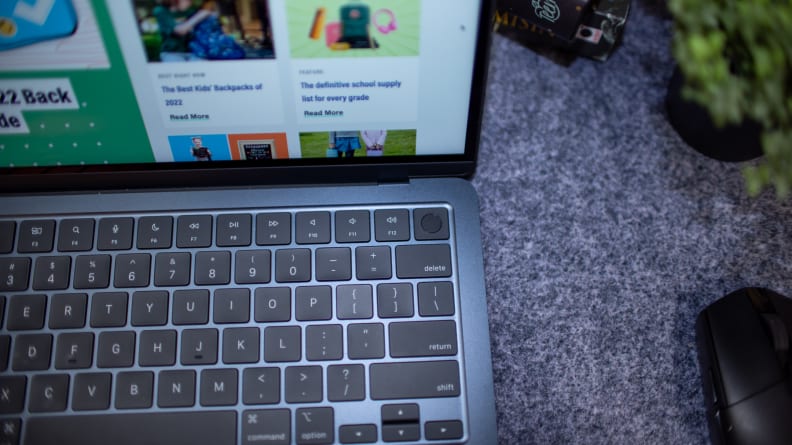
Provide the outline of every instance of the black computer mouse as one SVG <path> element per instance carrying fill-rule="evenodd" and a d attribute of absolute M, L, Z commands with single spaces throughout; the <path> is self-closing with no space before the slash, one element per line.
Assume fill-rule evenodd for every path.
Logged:
<path fill-rule="evenodd" d="M 789 346 L 792 341 L 792 300 L 770 290 L 759 288 L 742 288 L 714 302 L 699 314 L 696 324 L 697 344 L 710 436 L 714 445 L 758 445 L 767 444 L 792 445 L 792 353 Z"/>

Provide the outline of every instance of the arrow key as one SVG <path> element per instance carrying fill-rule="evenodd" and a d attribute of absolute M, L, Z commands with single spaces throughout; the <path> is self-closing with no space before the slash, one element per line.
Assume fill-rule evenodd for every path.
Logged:
<path fill-rule="evenodd" d="M 407 423 L 412 422 L 416 423 L 420 421 L 419 406 L 416 404 L 389 404 L 382 406 L 381 411 L 382 423 Z"/>
<path fill-rule="evenodd" d="M 420 440 L 420 424 L 416 423 L 408 423 L 406 424 L 384 424 L 382 427 L 382 439 L 386 442 L 412 442 Z"/>
<path fill-rule="evenodd" d="M 427 440 L 453 440 L 462 438 L 463 434 L 463 425 L 461 421 L 455 420 L 443 421 L 427 422 L 425 425 L 425 435 Z"/>
<path fill-rule="evenodd" d="M 377 439 L 377 427 L 373 424 L 361 424 L 359 425 L 342 425 L 339 429 L 339 439 L 342 444 L 376 443 Z"/>

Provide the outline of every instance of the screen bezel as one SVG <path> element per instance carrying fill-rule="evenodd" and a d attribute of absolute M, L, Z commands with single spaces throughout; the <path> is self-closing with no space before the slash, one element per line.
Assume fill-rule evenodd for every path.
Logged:
<path fill-rule="evenodd" d="M 419 177 L 439 177 L 444 176 L 467 177 L 475 172 L 483 113 L 491 36 L 491 16 L 494 3 L 490 0 L 481 0 L 468 113 L 467 131 L 464 154 L 342 159 L 310 158 L 280 160 L 276 163 L 264 165 L 255 161 L 216 161 L 210 169 L 199 163 L 154 163 L 0 168 L 0 193 L 18 193 L 60 191 L 80 191 L 157 188 L 233 187 L 237 186 L 397 182 Z"/>

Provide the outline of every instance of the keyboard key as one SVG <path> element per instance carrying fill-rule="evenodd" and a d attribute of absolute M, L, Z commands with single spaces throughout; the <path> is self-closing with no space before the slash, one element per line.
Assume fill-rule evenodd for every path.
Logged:
<path fill-rule="evenodd" d="M 148 287 L 150 280 L 151 258 L 150 254 L 125 254 L 116 256 L 115 265 L 114 287 L 118 288 Z"/>
<path fill-rule="evenodd" d="M 172 244 L 173 218 L 170 216 L 151 216 L 139 218 L 137 234 L 137 249 L 161 249 L 170 248 Z"/>
<path fill-rule="evenodd" d="M 275 276 L 277 282 L 306 282 L 311 280 L 311 251 L 308 249 L 284 249 L 276 251 L 275 258 Z"/>
<path fill-rule="evenodd" d="M 222 406 L 235 405 L 237 402 L 237 393 L 238 377 L 236 369 L 206 369 L 201 371 L 200 396 L 200 404 L 203 406 Z"/>
<path fill-rule="evenodd" d="M 264 357 L 266 362 L 295 362 L 301 360 L 301 330 L 299 326 L 270 326 L 265 328 L 264 333 Z"/>
<path fill-rule="evenodd" d="M 116 250 L 126 250 L 131 249 L 134 230 L 134 220 L 130 217 L 116 217 L 112 218 L 103 218 L 99 220 L 98 229 L 97 247 L 99 251 Z"/>
<path fill-rule="evenodd" d="M 385 354 L 384 325 L 377 323 L 371 323 L 369 324 L 351 324 L 347 326 L 348 346 L 347 352 L 350 359 L 368 359 L 383 358 Z"/>
<path fill-rule="evenodd" d="M 107 292 L 105 293 L 97 293 L 92 296 L 91 301 L 91 318 L 90 325 L 93 327 L 123 327 L 126 323 L 128 294 L 124 292 Z"/>
<path fill-rule="evenodd" d="M 91 367 L 93 355 L 93 334 L 89 332 L 79 332 L 75 333 L 66 333 L 58 335 L 56 346 L 55 361 L 55 369 L 82 369 Z"/>
<path fill-rule="evenodd" d="M 384 442 L 412 442 L 420 439 L 420 425 L 417 423 L 408 423 L 406 424 L 386 424 L 382 426 L 382 437 Z"/>
<path fill-rule="evenodd" d="M 9 300 L 7 320 L 7 330 L 32 330 L 41 329 L 44 325 L 44 320 L 46 308 L 46 295 L 36 294 L 34 295 L 18 295 L 12 296 Z"/>
<path fill-rule="evenodd" d="M 322 248 L 316 250 L 316 279 L 319 281 L 346 281 L 352 279 L 351 249 L 347 248 Z"/>
<path fill-rule="evenodd" d="M 332 316 L 332 299 L 331 301 L 332 289 L 330 286 L 302 286 L 295 289 L 295 315 L 297 320 L 302 321 L 329 320 Z"/>
<path fill-rule="evenodd" d="M 334 365 L 327 368 L 327 376 L 328 400 L 333 402 L 340 401 L 357 401 L 365 399 L 365 373 L 363 365 Z"/>
<path fill-rule="evenodd" d="M 289 321 L 291 318 L 291 292 L 290 288 L 284 287 L 279 287 L 275 288 L 258 288 L 255 290 L 254 315 L 255 322 L 266 322 Z"/>
<path fill-rule="evenodd" d="M 11 337 L 7 335 L 0 335 L 0 371 L 5 371 L 8 367 L 10 355 L 10 343 Z"/>
<path fill-rule="evenodd" d="M 54 412 L 65 411 L 68 400 L 69 374 L 39 374 L 32 377 L 28 408 L 30 412 Z"/>
<path fill-rule="evenodd" d="M 135 340 L 135 332 L 131 331 L 108 331 L 99 333 L 97 352 L 97 367 L 102 368 L 112 368 L 131 367 L 134 362 Z"/>
<path fill-rule="evenodd" d="M 31 258 L 0 258 L 0 291 L 22 291 L 27 289 L 30 274 Z"/>
<path fill-rule="evenodd" d="M 410 322 L 390 323 L 389 328 L 389 344 L 391 357 L 417 357 L 434 356 L 457 355 L 456 323 L 452 320 L 442 320 L 444 321 Z"/>
<path fill-rule="evenodd" d="M 449 240 L 448 210 L 445 208 L 421 208 L 413 210 L 414 229 L 415 239 L 420 241 L 427 240 Z"/>
<path fill-rule="evenodd" d="M 243 371 L 243 403 L 247 405 L 276 404 L 280 402 L 280 368 L 248 368 Z"/>
<path fill-rule="evenodd" d="M 136 445 L 153 443 L 175 445 L 211 444 L 216 445 L 236 445 L 237 420 L 235 411 L 192 411 L 190 412 L 164 412 L 112 414 L 100 414 L 73 416 L 35 417 L 28 420 L 25 427 L 26 439 L 30 444 L 92 445 Z"/>
<path fill-rule="evenodd" d="M 317 444 L 330 444 L 334 443 L 334 412 L 332 408 L 326 407 L 314 407 L 310 408 L 301 408 L 296 410 L 295 419 L 296 429 L 295 433 L 298 445 Z"/>
<path fill-rule="evenodd" d="M 443 277 L 450 277 L 452 272 L 450 246 L 447 244 L 435 244 L 433 245 L 405 245 L 396 247 L 396 273 L 399 278 L 420 278 Z"/>
<path fill-rule="evenodd" d="M 323 389 L 322 366 L 295 366 L 293 367 L 287 367 L 284 372 L 285 388 L 285 399 L 287 403 L 304 403 L 321 402 L 323 399 Z"/>
<path fill-rule="evenodd" d="M 72 409 L 76 411 L 97 410 L 101 410 L 108 409 L 110 405 L 111 387 L 111 373 L 81 373 L 75 375 L 73 388 L 72 401 Z"/>
<path fill-rule="evenodd" d="M 340 360 L 343 355 L 343 329 L 341 325 L 314 325 L 306 327 L 305 333 L 306 339 L 306 357 L 309 361 L 332 360 Z"/>
<path fill-rule="evenodd" d="M 9 414 L 20 413 L 24 409 L 26 386 L 26 377 L 22 376 L 14 376 L 0 375 L 0 414 Z"/>
<path fill-rule="evenodd" d="M 207 324 L 209 320 L 209 291 L 204 289 L 197 289 L 193 290 L 178 290 L 173 293 L 172 322 L 176 325 L 201 324 Z"/>
<path fill-rule="evenodd" d="M 365 247 L 359 247 L 355 249 L 356 275 L 359 280 L 390 279 L 392 274 L 390 246 L 367 246 Z"/>
<path fill-rule="evenodd" d="M 291 214 L 287 213 L 263 213 L 256 216 L 256 245 L 285 245 L 291 243 Z"/>
<path fill-rule="evenodd" d="M 245 323 L 249 321 L 250 317 L 250 291 L 246 288 L 221 288 L 214 291 L 213 312 L 213 318 L 215 323 L 223 324 L 226 323 Z"/>
<path fill-rule="evenodd" d="M 33 280 L 33 290 L 62 290 L 68 288 L 71 269 L 71 258 L 67 256 L 39 257 L 35 261 Z"/>
<path fill-rule="evenodd" d="M 461 421 L 455 420 L 451 420 L 447 421 L 441 421 L 427 422 L 425 425 L 425 430 L 424 434 L 427 440 L 453 440 L 462 438 L 464 433 L 463 430 L 463 425 Z"/>
<path fill-rule="evenodd" d="M 4 254 L 9 253 L 13 250 L 14 244 L 14 238 L 16 225 L 15 221 L 0 221 L 0 254 Z"/>
<path fill-rule="evenodd" d="M 138 362 L 140 366 L 171 366 L 175 364 L 176 350 L 176 339 L 177 335 L 175 330 L 146 330 L 139 333 L 139 345 Z"/>
<path fill-rule="evenodd" d="M 291 414 L 289 409 L 275 409 L 273 410 L 247 410 L 242 413 L 242 445 L 258 445 L 263 442 L 257 438 L 263 437 L 267 438 L 267 445 L 291 445 Z"/>
<path fill-rule="evenodd" d="M 26 334 L 24 335 L 17 335 L 14 340 L 13 349 L 12 369 L 15 371 L 45 370 L 49 368 L 52 344 L 52 336 L 48 334 Z"/>
<path fill-rule="evenodd" d="M 453 286 L 452 282 L 426 282 L 418 284 L 418 298 L 419 314 L 424 317 L 449 316 L 454 315 L 455 309 Z"/>
<path fill-rule="evenodd" d="M 167 323 L 168 311 L 168 301 L 169 297 L 167 291 L 139 291 L 134 293 L 132 299 L 131 322 L 133 326 L 160 326 Z"/>
<path fill-rule="evenodd" d="M 195 276 L 194 280 L 196 285 L 224 285 L 230 283 L 231 255 L 229 251 L 204 251 L 196 253 L 195 266 Z"/>
<path fill-rule="evenodd" d="M 415 404 L 386 404 L 381 407 L 381 419 L 382 423 L 416 423 L 420 421 L 420 414 L 419 405 Z"/>
<path fill-rule="evenodd" d="M 254 327 L 246 328 L 232 328 L 223 330 L 223 363 L 228 364 L 251 363 L 255 363 L 259 361 L 259 342 L 260 332 L 258 328 Z"/>
<path fill-rule="evenodd" d="M 159 372 L 158 381 L 158 390 L 157 405 L 162 408 L 181 407 L 193 407 L 195 403 L 196 375 L 194 370 L 167 370 Z"/>
<path fill-rule="evenodd" d="M 64 252 L 87 251 L 93 249 L 94 225 L 94 219 L 83 218 L 81 219 L 65 219 L 60 222 L 58 232 L 58 251 Z"/>
<path fill-rule="evenodd" d="M 216 245 L 221 247 L 232 246 L 249 246 L 251 243 L 252 217 L 248 214 L 225 214 L 217 216 L 217 234 Z"/>
<path fill-rule="evenodd" d="M 177 218 L 176 246 L 180 248 L 203 248 L 211 246 L 212 240 L 212 215 L 184 215 Z"/>
<path fill-rule="evenodd" d="M 22 253 L 34 253 L 49 252 L 52 250 L 54 241 L 56 224 L 54 220 L 27 220 L 20 223 L 19 237 L 17 248 L 17 252 Z"/>
<path fill-rule="evenodd" d="M 218 345 L 218 331 L 215 329 L 190 329 L 182 331 L 181 337 L 181 348 L 180 361 L 182 365 L 204 365 L 217 363 Z"/>
<path fill-rule="evenodd" d="M 49 321 L 49 328 L 54 329 L 80 328 L 85 326 L 86 319 L 87 299 L 87 294 L 57 294 L 52 297 L 51 301 Z"/>
<path fill-rule="evenodd" d="M 154 285 L 159 287 L 164 286 L 185 286 L 190 284 L 191 262 L 191 258 L 190 253 L 186 252 L 167 253 L 163 252 L 156 255 L 155 259 L 154 276 Z"/>
<path fill-rule="evenodd" d="M 413 302 L 413 292 L 411 283 L 386 283 L 377 286 L 377 309 L 378 315 L 382 318 L 407 317 L 412 317 L 414 313 Z"/>
<path fill-rule="evenodd" d="M 255 251 L 249 250 L 247 251 L 239 251 L 236 253 L 235 270 L 235 282 L 238 284 L 258 284 L 271 282 L 271 252 L 268 250 L 257 250 Z"/>
<path fill-rule="evenodd" d="M 367 319 L 372 318 L 373 314 L 372 293 L 372 287 L 369 285 L 341 285 L 336 288 L 336 316 L 340 319 Z"/>
<path fill-rule="evenodd" d="M 421 362 L 378 363 L 370 365 L 370 378 L 371 398 L 375 400 L 445 397 L 454 397 L 460 395 L 459 365 L 457 361 L 425 361 Z"/>
<path fill-rule="evenodd" d="M 110 277 L 111 259 L 110 255 L 81 255 L 76 257 L 75 263 L 74 286 L 77 289 L 102 289 L 109 287 Z"/>
<path fill-rule="evenodd" d="M 153 403 L 153 380 L 154 376 L 152 372 L 140 371 L 132 372 L 121 372 L 117 374 L 116 380 L 115 407 L 118 409 L 127 409 L 150 408 Z"/>
<path fill-rule="evenodd" d="M 395 241 L 406 241 L 410 239 L 410 235 L 409 212 L 405 209 L 385 209 L 374 211 L 375 239 L 380 242 Z"/>
<path fill-rule="evenodd" d="M 330 221 L 330 213 L 323 211 L 316 211 L 314 212 L 298 212 L 295 217 L 295 240 L 297 244 L 325 244 L 329 243 L 331 238 Z"/>
<path fill-rule="evenodd" d="M 21 419 L 13 419 L 8 418 L 0 420 L 0 443 L 7 445 L 18 445 L 21 434 Z"/>
<path fill-rule="evenodd" d="M 5 306 L 6 300 L 5 296 L 0 295 L 0 326 L 1 328 L 3 323 L 5 312 Z"/>
<path fill-rule="evenodd" d="M 338 211 L 335 215 L 335 232 L 336 242 L 341 243 L 366 243 L 370 241 L 370 213 L 366 210 L 353 210 L 349 211 Z"/>
<path fill-rule="evenodd" d="M 358 425 L 343 425 L 339 427 L 339 441 L 343 444 L 356 444 L 375 443 L 377 440 L 377 426 L 373 424 L 362 424 Z"/>

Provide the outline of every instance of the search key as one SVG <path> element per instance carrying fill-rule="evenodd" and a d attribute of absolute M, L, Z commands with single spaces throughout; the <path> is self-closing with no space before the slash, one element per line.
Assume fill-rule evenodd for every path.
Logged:
<path fill-rule="evenodd" d="M 62 252 L 85 251 L 91 250 L 93 246 L 94 228 L 94 219 L 83 218 L 81 219 L 66 219 L 62 221 L 59 226 L 58 243 L 58 250 Z"/>

